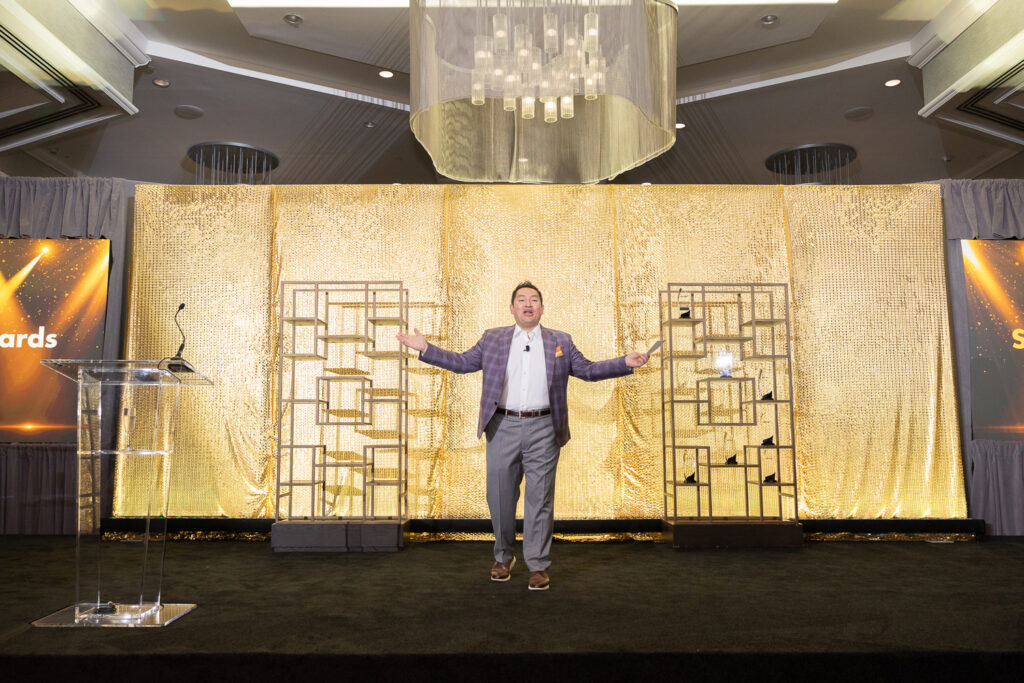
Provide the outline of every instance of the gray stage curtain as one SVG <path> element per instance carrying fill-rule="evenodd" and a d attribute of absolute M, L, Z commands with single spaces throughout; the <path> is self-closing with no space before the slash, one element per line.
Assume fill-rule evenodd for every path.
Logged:
<path fill-rule="evenodd" d="M 950 308 L 959 392 L 960 421 L 969 511 L 972 517 L 984 519 L 989 533 L 996 535 L 1024 536 L 1024 441 L 972 440 L 969 326 L 967 311 L 966 289 L 960 239 L 1024 239 L 1024 180 L 940 181 L 943 198 Z"/>
<path fill-rule="evenodd" d="M 73 447 L 42 444 L 0 444 L 0 481 L 2 485 L 0 492 L 0 534 L 74 534 L 76 530 L 75 505 L 76 475 Z"/>
<path fill-rule="evenodd" d="M 120 358 L 124 282 L 136 182 L 122 179 L 100 178 L 13 178 L 0 176 L 0 238 L 105 238 L 111 241 L 111 264 L 105 326 L 104 359 Z M 62 534 L 75 532 L 74 468 L 75 446 L 60 444 L 0 444 L 0 534 Z"/>

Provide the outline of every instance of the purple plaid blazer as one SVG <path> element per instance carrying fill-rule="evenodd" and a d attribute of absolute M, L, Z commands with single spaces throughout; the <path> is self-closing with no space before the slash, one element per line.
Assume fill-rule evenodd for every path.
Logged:
<path fill-rule="evenodd" d="M 634 370 L 627 366 L 623 357 L 597 362 L 588 361 L 575 346 L 569 334 L 542 327 L 551 415 L 559 448 L 570 440 L 567 412 L 567 384 L 569 375 L 588 381 L 597 381 L 631 374 Z M 461 374 L 483 370 L 483 380 L 478 427 L 478 439 L 497 410 L 507 372 L 507 364 L 514 330 L 513 326 L 488 329 L 473 347 L 462 353 L 447 351 L 428 343 L 427 349 L 419 354 L 420 361 Z M 556 357 L 559 348 L 562 354 Z"/>

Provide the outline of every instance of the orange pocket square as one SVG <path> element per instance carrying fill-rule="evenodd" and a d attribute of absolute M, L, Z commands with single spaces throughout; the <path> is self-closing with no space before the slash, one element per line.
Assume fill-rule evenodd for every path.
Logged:
<path fill-rule="evenodd" d="M 556 359 L 557 357 L 561 357 L 564 355 L 562 351 L 562 347 L 560 346 L 556 346 L 555 355 Z"/>

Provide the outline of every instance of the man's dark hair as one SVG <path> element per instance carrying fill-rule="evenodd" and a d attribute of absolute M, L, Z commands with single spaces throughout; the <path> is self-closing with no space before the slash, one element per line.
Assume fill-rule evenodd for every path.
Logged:
<path fill-rule="evenodd" d="M 528 288 L 535 290 L 537 292 L 541 305 L 543 305 L 543 296 L 539 289 L 531 282 L 527 280 L 520 283 L 516 286 L 512 293 L 511 299 L 511 303 L 514 304 L 517 292 L 521 289 Z"/>

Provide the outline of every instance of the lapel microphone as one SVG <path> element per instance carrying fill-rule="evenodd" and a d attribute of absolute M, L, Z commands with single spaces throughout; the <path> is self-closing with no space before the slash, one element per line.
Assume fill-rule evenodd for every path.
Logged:
<path fill-rule="evenodd" d="M 530 347 L 529 344 L 527 344 L 524 349 L 524 351 L 528 352 L 530 351 Z"/>

